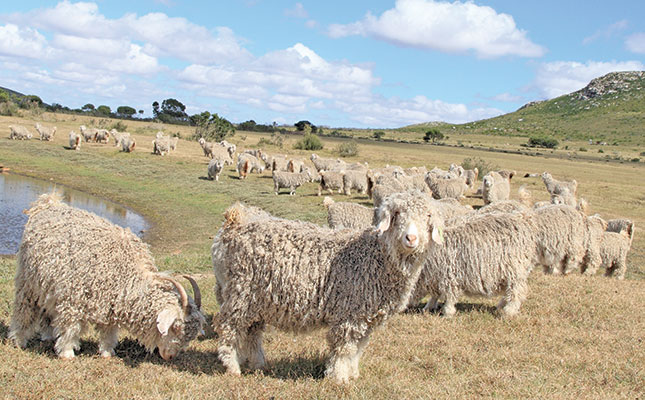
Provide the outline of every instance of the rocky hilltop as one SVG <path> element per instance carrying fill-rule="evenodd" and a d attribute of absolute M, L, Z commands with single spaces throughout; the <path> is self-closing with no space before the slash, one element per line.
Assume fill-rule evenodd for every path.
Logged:
<path fill-rule="evenodd" d="M 541 105 L 543 111 L 552 112 L 561 112 L 566 110 L 570 112 L 578 112 L 600 107 L 607 107 L 618 106 L 622 103 L 645 100 L 645 71 L 629 71 L 625 72 L 613 72 L 592 80 L 586 87 L 577 91 L 549 100 L 529 102 L 518 109 L 517 111 L 533 109 L 537 106 Z"/>
<path fill-rule="evenodd" d="M 631 71 L 629 72 L 614 72 L 592 80 L 586 87 L 576 92 L 572 93 L 578 100 L 592 100 L 607 95 L 630 92 L 635 88 L 638 92 L 642 89 L 645 78 L 645 71 Z"/>

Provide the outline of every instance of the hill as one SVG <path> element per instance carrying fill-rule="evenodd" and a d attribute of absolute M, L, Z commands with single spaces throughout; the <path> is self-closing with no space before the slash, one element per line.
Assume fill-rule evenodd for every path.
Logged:
<path fill-rule="evenodd" d="M 7 92 L 10 95 L 17 98 L 21 98 L 27 96 L 21 93 L 4 87 L 1 87 L 0 85 L 0 90 Z"/>
<path fill-rule="evenodd" d="M 534 136 L 545 136 L 565 140 L 590 140 L 612 144 L 635 145 L 645 145 L 645 71 L 611 73 L 593 80 L 584 88 L 578 91 L 549 100 L 529 103 L 514 112 L 488 119 L 462 124 L 445 124 L 431 123 L 444 131 L 492 135 L 529 137 Z M 428 128 L 428 124 L 419 124 L 401 128 L 399 130 L 418 132 Z"/>

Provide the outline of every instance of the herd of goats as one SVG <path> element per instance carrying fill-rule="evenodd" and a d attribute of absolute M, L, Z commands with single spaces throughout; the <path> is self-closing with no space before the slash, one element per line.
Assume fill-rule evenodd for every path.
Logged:
<path fill-rule="evenodd" d="M 217 181 L 225 166 L 234 164 L 241 180 L 253 172 L 272 171 L 275 194 L 286 187 L 292 196 L 300 185 L 316 181 L 319 193 L 360 193 L 371 197 L 374 207 L 324 198 L 323 204 L 327 207 L 329 227 L 276 217 L 256 207 L 235 203 L 226 210 L 222 226 L 214 237 L 211 254 L 216 281 L 215 292 L 219 308 L 212 324 L 218 335 L 218 356 L 228 373 L 240 374 L 242 364 L 256 370 L 264 367 L 263 333 L 267 325 L 298 333 L 326 327 L 330 352 L 325 375 L 341 383 L 359 376 L 358 362 L 372 331 L 394 314 L 416 306 L 429 297 L 423 311 L 438 310 L 444 317 L 454 316 L 460 295 L 501 296 L 497 309 L 500 318 L 517 315 L 528 291 L 528 276 L 536 265 L 551 274 L 568 274 L 576 271 L 593 276 L 602 267 L 607 275 L 623 279 L 635 225 L 628 219 L 605 220 L 598 215 L 588 215 L 585 200 L 577 198 L 577 181 L 559 181 L 546 172 L 541 176 L 552 200 L 532 203 L 530 192 L 520 187 L 517 201 L 510 198 L 513 170 L 489 171 L 478 184 L 478 170 L 451 165 L 449 170 L 391 166 L 371 168 L 365 163 L 349 163 L 312 154 L 309 161 L 249 149 L 238 154 L 236 146 L 228 142 L 210 143 L 200 138 L 201 149 L 209 159 L 208 177 Z M 189 296 L 177 277 L 158 271 L 148 246 L 131 232 L 93 214 L 66 205 L 57 194 L 43 194 L 26 212 L 29 216 L 17 256 L 14 307 L 8 336 L 21 348 L 37 333 L 42 340 L 55 340 L 55 352 L 62 358 L 73 358 L 84 328 L 91 323 L 99 334 L 99 351 L 103 357 L 113 356 L 120 328 L 124 328 L 151 352 L 157 348 L 162 359 L 169 360 L 202 333 L 205 322 L 199 288 L 193 277 L 182 275 L 192 284 L 194 298 Z M 69 149 L 79 149 L 82 141 L 108 142 L 110 136 L 122 151 L 133 151 L 136 142 L 126 133 L 82 127 L 79 135 L 71 131 Z M 153 141 L 153 153 L 163 155 L 175 150 L 178 140 L 160 132 Z M 478 210 L 461 202 L 468 190 L 476 191 L 485 202 Z M 10 126 L 12 139 L 31 139 L 26 127 Z M 52 139 L 56 129 L 36 125 L 42 141 Z"/>

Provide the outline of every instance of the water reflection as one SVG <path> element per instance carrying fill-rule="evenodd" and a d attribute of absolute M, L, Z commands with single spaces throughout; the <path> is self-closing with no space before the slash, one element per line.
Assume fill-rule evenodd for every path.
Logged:
<path fill-rule="evenodd" d="M 18 249 L 24 227 L 28 217 L 22 211 L 29 208 L 31 203 L 41 194 L 50 192 L 56 187 L 57 191 L 63 195 L 63 201 L 75 207 L 89 211 L 107 219 L 116 224 L 124 227 L 128 227 L 136 234 L 141 237 L 148 226 L 143 217 L 124 207 L 79 191 L 61 186 L 57 186 L 52 182 L 44 181 L 18 175 L 8 174 L 0 174 L 0 254 L 15 254 Z"/>

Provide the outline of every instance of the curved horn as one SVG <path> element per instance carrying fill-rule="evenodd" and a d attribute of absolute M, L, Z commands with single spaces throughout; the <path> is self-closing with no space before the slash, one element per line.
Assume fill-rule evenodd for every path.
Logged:
<path fill-rule="evenodd" d="M 201 293 L 198 285 L 196 282 L 190 275 L 184 274 L 185 275 L 181 275 L 188 280 L 193 288 L 195 304 L 196 304 L 197 308 L 201 310 Z"/>
<path fill-rule="evenodd" d="M 182 307 L 183 311 L 187 311 L 188 305 L 188 297 L 186 292 L 183 286 L 178 282 L 174 279 L 170 277 L 158 275 L 158 279 L 166 280 L 170 282 L 175 286 L 178 291 L 180 295 Z"/>

